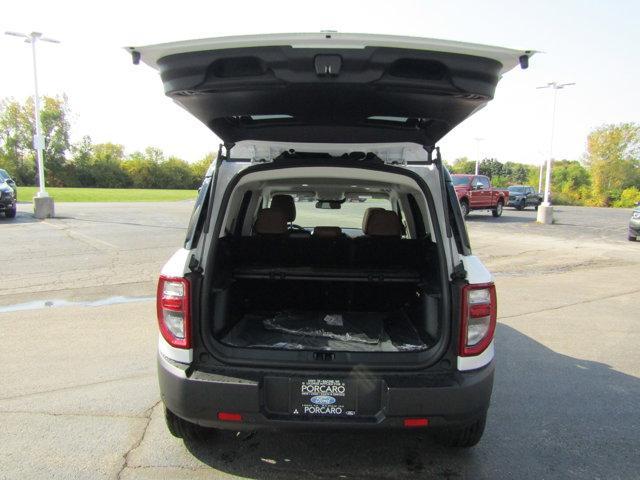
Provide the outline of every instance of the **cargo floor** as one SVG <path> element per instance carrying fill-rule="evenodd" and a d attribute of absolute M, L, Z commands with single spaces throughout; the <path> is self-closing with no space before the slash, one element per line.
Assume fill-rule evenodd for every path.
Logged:
<path fill-rule="evenodd" d="M 386 313 L 376 312 L 340 312 L 296 311 L 289 310 L 278 312 L 266 312 L 247 314 L 242 317 L 221 340 L 226 345 L 244 348 L 257 348 L 291 350 L 310 350 L 372 352 L 401 352 L 426 350 L 427 346 L 421 339 L 417 331 L 406 315 L 400 310 Z"/>

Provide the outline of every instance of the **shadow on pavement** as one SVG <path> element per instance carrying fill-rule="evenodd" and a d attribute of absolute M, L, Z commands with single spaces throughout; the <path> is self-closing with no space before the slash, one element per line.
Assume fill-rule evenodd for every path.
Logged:
<path fill-rule="evenodd" d="M 479 445 L 469 450 L 449 450 L 435 444 L 424 431 L 404 431 L 369 433 L 291 433 L 259 431 L 254 433 L 217 432 L 209 444 L 185 441 L 187 449 L 202 462 L 220 471 L 249 478 L 400 478 L 409 474 L 427 478 L 636 478 L 640 469 L 640 458 L 637 454 L 640 448 L 639 379 L 613 370 L 607 365 L 558 354 L 508 326 L 499 325 L 497 333 L 498 359 L 493 399 L 486 431 Z"/>
<path fill-rule="evenodd" d="M 516 223 L 518 224 L 535 223 L 537 218 L 535 210 L 519 212 L 519 215 L 510 215 L 511 211 L 505 210 L 501 217 L 493 217 L 491 213 L 477 212 L 471 212 L 465 220 L 468 223 Z"/>
<path fill-rule="evenodd" d="M 41 221 L 41 220 L 35 218 L 32 213 L 27 213 L 22 211 L 18 211 L 15 218 L 7 218 L 4 214 L 0 214 L 0 225 L 5 224 L 24 224 L 37 223 Z"/>

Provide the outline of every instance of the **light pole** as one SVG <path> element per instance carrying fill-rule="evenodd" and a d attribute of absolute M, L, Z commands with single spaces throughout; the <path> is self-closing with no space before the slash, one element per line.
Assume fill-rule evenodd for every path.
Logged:
<path fill-rule="evenodd" d="M 544 159 L 545 155 L 541 150 L 538 150 L 538 152 L 543 159 L 541 162 L 539 170 L 539 182 L 537 191 L 542 193 L 542 188 L 543 176 L 544 166 L 546 162 Z"/>
<path fill-rule="evenodd" d="M 33 146 L 36 151 L 37 159 L 39 183 L 39 190 L 34 200 L 34 210 L 36 218 L 45 218 L 54 216 L 54 208 L 53 199 L 49 197 L 45 187 L 45 182 L 43 150 L 45 146 L 40 117 L 40 99 L 38 89 L 37 67 L 36 54 L 36 43 L 39 41 L 54 43 L 61 43 L 57 40 L 45 37 L 39 32 L 32 32 L 28 34 L 16 32 L 7 32 L 4 34 L 26 39 L 24 41 L 31 44 L 33 66 L 34 82 L 34 106 L 35 128 L 36 133 L 33 138 Z"/>
<path fill-rule="evenodd" d="M 549 156 L 547 160 L 545 180 L 545 185 L 544 198 L 543 202 L 538 209 L 537 218 L 537 222 L 548 224 L 553 223 L 553 207 L 551 206 L 550 199 L 551 168 L 553 153 L 553 146 L 555 130 L 555 123 L 557 99 L 558 91 L 568 86 L 576 85 L 573 83 L 565 83 L 551 82 L 546 85 L 538 87 L 536 89 L 544 89 L 551 88 L 553 91 L 553 107 L 551 125 L 551 131 L 549 151 Z"/>
<path fill-rule="evenodd" d="M 542 182 L 543 176 L 544 162 L 540 164 L 539 179 L 538 192 L 541 192 L 542 190 Z"/>
<path fill-rule="evenodd" d="M 476 153 L 475 172 L 475 176 L 479 175 L 480 154 L 480 142 L 484 140 L 484 138 L 480 138 L 478 137 L 473 139 L 476 141 Z"/>

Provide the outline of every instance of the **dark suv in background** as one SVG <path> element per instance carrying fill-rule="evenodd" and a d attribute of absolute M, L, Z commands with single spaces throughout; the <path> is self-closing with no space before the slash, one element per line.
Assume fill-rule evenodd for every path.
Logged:
<path fill-rule="evenodd" d="M 530 186 L 514 185 L 508 187 L 509 197 L 507 206 L 513 207 L 519 210 L 524 210 L 526 207 L 533 206 L 536 210 L 542 201 L 541 195 Z"/>
<path fill-rule="evenodd" d="M 0 179 L 0 212 L 4 213 L 6 217 L 10 218 L 14 218 L 16 215 L 16 192 L 10 185 L 6 180 Z"/>
<path fill-rule="evenodd" d="M 0 169 L 0 183 L 7 183 L 13 190 L 16 197 L 17 199 L 17 187 L 16 183 L 8 173 L 5 169 Z"/>

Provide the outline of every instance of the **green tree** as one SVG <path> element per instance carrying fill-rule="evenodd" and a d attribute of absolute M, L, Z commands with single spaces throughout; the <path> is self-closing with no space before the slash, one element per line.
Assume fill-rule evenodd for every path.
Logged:
<path fill-rule="evenodd" d="M 4 99 L 0 104 L 0 163 L 14 178 L 20 184 L 31 185 L 35 184 L 35 169 L 34 154 L 32 144 L 33 138 L 29 119 L 23 105 L 13 99 Z"/>
<path fill-rule="evenodd" d="M 552 167 L 552 177 L 551 188 L 554 203 L 559 204 L 579 205 L 589 202 L 591 197 L 591 178 L 589 172 L 579 161 L 562 160 L 560 161 L 554 161 Z"/>
<path fill-rule="evenodd" d="M 131 186 L 131 181 L 129 177 L 122 167 L 122 161 L 124 158 L 124 146 L 111 143 L 95 144 L 91 148 L 91 156 L 84 177 L 86 183 L 82 186 L 89 187 L 118 188 L 126 188 Z"/>
<path fill-rule="evenodd" d="M 454 161 L 449 170 L 452 174 L 471 174 L 475 173 L 475 161 L 471 160 L 466 157 L 462 157 L 454 160 Z"/>
<path fill-rule="evenodd" d="M 192 177 L 192 188 L 197 188 L 201 185 L 206 173 L 211 165 L 217 158 L 217 153 L 210 152 L 204 157 L 191 165 Z"/>
<path fill-rule="evenodd" d="M 82 187 L 94 183 L 92 168 L 93 160 L 93 147 L 91 138 L 85 135 L 81 140 L 70 147 L 71 156 L 69 161 L 66 166 L 67 170 L 65 186 L 74 187 Z"/>
<path fill-rule="evenodd" d="M 495 177 L 506 177 L 506 172 L 503 164 L 494 158 L 485 158 L 480 162 L 479 169 L 479 173 L 488 177 L 492 179 Z"/>
<path fill-rule="evenodd" d="M 513 162 L 508 161 L 504 165 L 502 174 L 507 178 L 508 183 L 513 184 L 525 184 L 528 182 L 530 171 L 530 166 L 521 163 Z"/>
<path fill-rule="evenodd" d="M 591 132 L 588 137 L 586 163 L 590 170 L 593 183 L 593 204 L 607 206 L 620 199 L 623 189 L 640 186 L 640 126 L 633 123 L 622 123 L 605 125 Z"/>
<path fill-rule="evenodd" d="M 0 102 L 0 161 L 13 173 L 20 183 L 27 184 L 36 184 L 37 173 L 35 161 L 35 153 L 33 149 L 33 137 L 35 129 L 33 98 L 29 97 L 25 102 L 21 103 L 11 99 Z M 70 148 L 70 125 L 68 118 L 69 111 L 67 99 L 65 95 L 58 97 L 41 97 L 41 117 L 42 131 L 45 141 L 44 155 L 46 178 L 47 183 L 53 186 L 62 186 L 65 182 L 65 176 L 68 172 L 67 164 L 67 154 Z"/>
<path fill-rule="evenodd" d="M 169 188 L 180 189 L 193 188 L 193 175 L 191 167 L 189 163 L 176 157 L 171 157 L 161 164 L 161 169 L 166 180 L 165 185 L 159 188 Z"/>
<path fill-rule="evenodd" d="M 153 188 L 156 183 L 156 178 L 158 174 L 158 164 L 146 156 L 144 152 L 135 152 L 128 156 L 126 160 L 122 162 L 122 168 L 126 173 L 130 180 L 131 184 L 134 188 Z"/>

